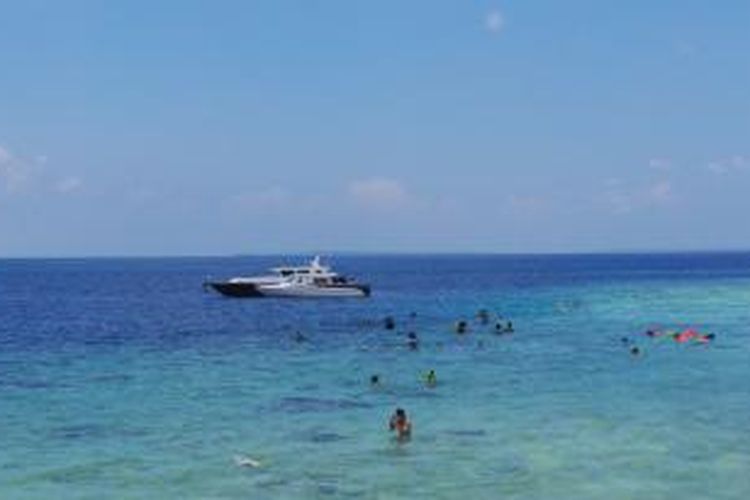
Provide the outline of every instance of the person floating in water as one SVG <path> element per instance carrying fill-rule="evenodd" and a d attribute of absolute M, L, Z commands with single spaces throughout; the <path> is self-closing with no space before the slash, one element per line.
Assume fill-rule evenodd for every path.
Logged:
<path fill-rule="evenodd" d="M 464 320 L 460 320 L 456 322 L 455 327 L 455 332 L 458 334 L 465 334 L 467 331 L 468 325 L 466 321 Z"/>
<path fill-rule="evenodd" d="M 505 332 L 508 333 L 513 333 L 514 331 L 514 329 L 512 321 L 508 320 L 505 328 Z"/>
<path fill-rule="evenodd" d="M 690 342 L 705 343 L 709 343 L 715 339 L 716 335 L 712 333 L 703 334 L 692 328 L 689 328 L 681 331 L 667 330 L 659 331 L 661 330 L 650 329 L 646 330 L 645 335 L 653 339 L 658 338 L 667 339 L 671 339 L 678 343 L 686 343 Z"/>
<path fill-rule="evenodd" d="M 685 343 L 689 341 L 693 341 L 699 343 L 709 343 L 714 340 L 716 336 L 714 333 L 702 334 L 692 329 L 688 329 L 678 333 L 674 333 L 672 337 L 676 342 L 681 343 Z"/>
<path fill-rule="evenodd" d="M 434 369 L 432 369 L 426 374 L 425 378 L 425 382 L 426 386 L 431 388 L 436 386 L 437 384 L 437 380 L 436 373 Z"/>
<path fill-rule="evenodd" d="M 415 332 L 410 332 L 407 336 L 407 346 L 412 350 L 417 350 L 419 346 L 419 341 L 417 336 Z"/>
<path fill-rule="evenodd" d="M 401 408 L 397 408 L 394 413 L 390 418 L 389 423 L 389 430 L 392 432 L 396 432 L 396 437 L 398 441 L 403 442 L 407 441 L 411 438 L 412 425 L 407 416 L 405 410 Z"/>
<path fill-rule="evenodd" d="M 672 339 L 679 343 L 684 343 L 692 341 L 703 343 L 709 342 L 715 338 L 715 334 L 710 333 L 708 334 L 702 334 L 694 329 L 690 328 L 683 331 L 672 333 Z"/>
<path fill-rule="evenodd" d="M 380 377 L 378 374 L 372 374 L 370 378 L 370 385 L 373 387 L 379 387 L 381 382 Z"/>
<path fill-rule="evenodd" d="M 396 324 L 395 323 L 395 319 L 391 316 L 389 316 L 384 319 L 384 328 L 387 330 L 391 330 L 395 329 Z"/>
<path fill-rule="evenodd" d="M 640 348 L 637 346 L 632 346 L 630 349 L 630 354 L 633 356 L 639 356 L 641 353 Z"/>

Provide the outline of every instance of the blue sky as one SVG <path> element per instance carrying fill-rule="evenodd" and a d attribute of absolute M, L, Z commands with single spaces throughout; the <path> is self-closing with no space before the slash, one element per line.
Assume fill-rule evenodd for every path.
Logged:
<path fill-rule="evenodd" d="M 541 252 L 726 249 L 750 247 L 750 1 L 666 1 L 383 1 L 131 2 L 32 1 L 0 4 L 0 256 L 181 255 L 329 251 Z"/>

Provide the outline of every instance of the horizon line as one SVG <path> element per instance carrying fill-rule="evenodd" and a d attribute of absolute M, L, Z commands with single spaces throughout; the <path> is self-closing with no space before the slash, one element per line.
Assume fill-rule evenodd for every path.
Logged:
<path fill-rule="evenodd" d="M 750 248 L 727 248 L 723 249 L 697 248 L 693 249 L 630 249 L 551 251 L 491 251 L 469 250 L 444 251 L 386 250 L 350 250 L 306 251 L 302 250 L 288 251 L 236 253 L 174 254 L 138 254 L 124 255 L 120 254 L 78 255 L 0 255 L 0 260 L 80 260 L 111 259 L 170 259 L 229 258 L 254 258 L 287 256 L 296 257 L 320 255 L 324 257 L 343 256 L 384 257 L 398 256 L 409 257 L 429 256 L 446 257 L 474 256 L 478 257 L 501 256 L 575 256 L 618 255 L 660 255 L 737 254 L 750 253 Z"/>

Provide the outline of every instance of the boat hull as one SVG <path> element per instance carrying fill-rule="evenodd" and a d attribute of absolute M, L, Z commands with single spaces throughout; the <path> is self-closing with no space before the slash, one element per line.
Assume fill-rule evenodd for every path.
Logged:
<path fill-rule="evenodd" d="M 266 297 L 310 298 L 345 298 L 349 297 L 354 298 L 362 298 L 369 297 L 371 288 L 367 285 L 358 285 L 336 286 L 286 286 L 282 285 L 278 286 L 271 285 L 258 287 L 259 293 Z"/>
<path fill-rule="evenodd" d="M 259 298 L 265 296 L 260 293 L 257 285 L 252 283 L 215 282 L 209 282 L 205 285 L 225 296 L 241 298 Z"/>
<path fill-rule="evenodd" d="M 333 286 L 329 287 L 309 286 L 297 286 L 293 287 L 244 282 L 208 282 L 204 285 L 227 297 L 244 298 L 284 297 L 291 298 L 324 298 L 329 297 L 336 298 L 357 297 L 362 298 L 370 296 L 370 287 L 366 285 Z"/>

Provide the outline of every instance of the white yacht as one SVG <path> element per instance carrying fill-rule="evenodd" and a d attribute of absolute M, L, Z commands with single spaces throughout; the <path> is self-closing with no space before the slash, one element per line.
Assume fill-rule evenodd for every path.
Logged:
<path fill-rule="evenodd" d="M 364 284 L 360 284 L 350 279 L 333 272 L 330 267 L 322 265 L 317 255 L 308 266 L 291 267 L 287 266 L 271 268 L 272 275 L 251 277 L 237 277 L 221 282 L 208 282 L 204 284 L 224 295 L 234 297 L 366 297 L 370 295 L 370 287 Z"/>

